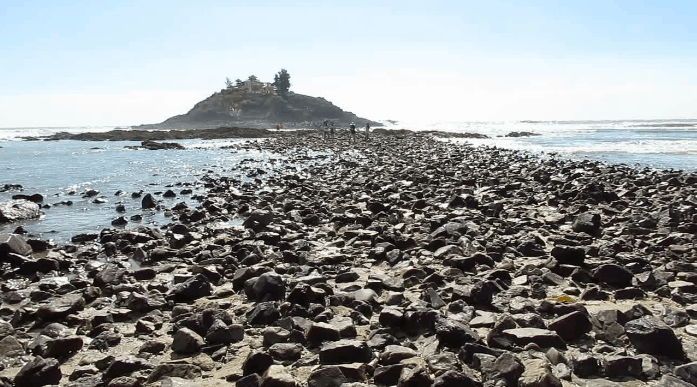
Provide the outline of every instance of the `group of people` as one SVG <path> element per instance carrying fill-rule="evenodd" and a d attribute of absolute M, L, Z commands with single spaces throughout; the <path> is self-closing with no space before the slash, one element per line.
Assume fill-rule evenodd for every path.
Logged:
<path fill-rule="evenodd" d="M 335 134 L 335 127 L 333 123 L 328 120 L 325 120 L 322 127 L 322 134 L 324 139 L 333 138 Z M 356 134 L 357 136 L 357 129 L 355 123 L 351 122 L 349 129 L 349 143 L 356 143 L 357 141 Z M 370 124 L 366 122 L 365 129 L 365 141 L 368 141 L 369 137 L 370 129 Z"/>

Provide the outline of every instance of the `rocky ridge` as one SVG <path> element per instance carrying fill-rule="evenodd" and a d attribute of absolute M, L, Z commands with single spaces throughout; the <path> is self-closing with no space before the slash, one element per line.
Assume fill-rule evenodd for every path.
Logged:
<path fill-rule="evenodd" d="M 163 210 L 173 223 L 161 228 L 106 229 L 98 234 L 76 235 L 72 244 L 54 247 L 27 243 L 15 233 L 0 238 L 2 304 L 0 308 L 0 386 L 232 386 L 357 386 L 370 385 L 425 386 L 693 386 L 697 367 L 697 277 L 695 273 L 697 221 L 697 175 L 539 157 L 516 151 L 471 147 L 439 141 L 422 134 L 376 135 L 370 141 L 347 147 L 346 137 L 326 141 L 310 133 L 252 142 L 246 146 L 270 149 L 282 157 L 247 183 L 215 175 L 203 178 L 210 192 L 196 209 L 180 204 Z M 245 220 L 241 226 L 230 226 L 227 222 L 236 216 Z"/>

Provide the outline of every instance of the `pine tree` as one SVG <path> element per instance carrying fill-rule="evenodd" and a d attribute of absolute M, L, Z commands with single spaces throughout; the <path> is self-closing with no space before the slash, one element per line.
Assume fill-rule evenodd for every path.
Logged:
<path fill-rule="evenodd" d="M 227 77 L 226 76 L 225 83 L 227 89 L 231 89 L 233 88 L 233 84 L 231 80 Z"/>
<path fill-rule="evenodd" d="M 285 96 L 289 91 L 291 85 L 290 81 L 290 76 L 286 69 L 281 69 L 274 77 L 274 86 L 276 86 L 278 93 Z"/>

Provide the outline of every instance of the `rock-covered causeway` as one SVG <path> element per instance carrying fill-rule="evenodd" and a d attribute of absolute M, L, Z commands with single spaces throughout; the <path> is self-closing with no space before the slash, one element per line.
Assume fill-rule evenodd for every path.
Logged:
<path fill-rule="evenodd" d="M 57 246 L 17 234 L 0 235 L 0 386 L 136 387 L 140 386 L 335 387 L 389 386 L 414 387 L 697 386 L 697 247 L 697 174 L 634 168 L 441 141 L 425 134 L 381 131 L 351 146 L 342 132 L 337 139 L 324 140 L 314 133 L 294 133 L 237 145 L 271 151 L 278 156 L 260 167 L 250 168 L 248 181 L 210 174 L 199 182 L 208 189 L 195 208 L 182 202 L 166 209 L 149 195 L 143 205 L 163 212 L 172 222 L 162 227 L 116 226 L 96 234 L 77 234 L 71 243 Z M 117 226 L 128 222 L 114 213 Z"/>

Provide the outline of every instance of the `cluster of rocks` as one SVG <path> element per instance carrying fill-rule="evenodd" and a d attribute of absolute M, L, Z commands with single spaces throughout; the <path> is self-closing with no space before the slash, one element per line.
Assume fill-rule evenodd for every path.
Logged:
<path fill-rule="evenodd" d="M 439 141 L 424 135 L 378 135 L 349 149 L 344 139 L 325 141 L 315 137 L 285 136 L 258 142 L 254 145 L 283 156 L 247 182 L 213 175 L 203 178 L 209 193 L 195 209 L 181 203 L 162 210 L 174 221 L 160 228 L 106 229 L 98 234 L 77 234 L 72 244 L 54 247 L 26 241 L 14 233 L 0 238 L 2 304 L 0 308 L 0 386 L 153 386 L 324 387 L 386 385 L 404 387 L 497 386 L 694 386 L 697 373 L 697 276 L 695 272 L 697 221 L 697 174 L 603 165 L 596 162 L 542 158 L 516 151 L 472 147 Z M 236 216 L 245 220 L 241 227 L 228 224 Z"/>

